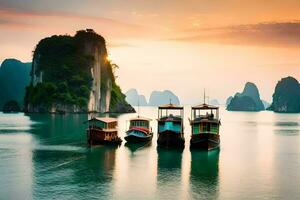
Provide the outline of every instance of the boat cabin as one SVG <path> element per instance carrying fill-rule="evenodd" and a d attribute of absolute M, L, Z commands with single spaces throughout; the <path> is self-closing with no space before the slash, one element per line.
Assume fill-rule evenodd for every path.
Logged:
<path fill-rule="evenodd" d="M 105 117 L 106 118 L 93 118 L 88 121 L 89 127 L 89 132 L 90 134 L 93 133 L 97 134 L 102 140 L 105 140 L 110 141 L 115 139 L 118 138 L 117 125 L 117 119 L 113 118 L 109 118 Z"/>
<path fill-rule="evenodd" d="M 219 115 L 219 107 L 214 106 L 206 104 L 202 104 L 197 106 L 192 107 L 191 117 L 192 133 L 193 135 L 198 134 L 207 134 L 205 133 L 214 134 L 219 134 L 219 128 L 220 124 Z"/>
<path fill-rule="evenodd" d="M 135 127 L 149 129 L 150 127 L 150 123 L 151 119 L 145 118 L 139 116 L 136 118 L 134 118 L 130 120 L 130 127 L 128 128 L 132 128 Z"/>
<path fill-rule="evenodd" d="M 102 130 L 107 129 L 116 129 L 117 125 L 117 119 L 113 118 L 100 118 L 96 117 L 98 118 L 93 118 L 88 121 L 89 125 L 89 127 L 98 128 Z"/>
<path fill-rule="evenodd" d="M 158 111 L 158 130 L 159 132 L 170 131 L 181 133 L 183 132 L 183 123 L 184 111 L 183 107 L 177 106 L 173 104 L 166 104 L 168 105 L 163 105 L 159 106 Z"/>

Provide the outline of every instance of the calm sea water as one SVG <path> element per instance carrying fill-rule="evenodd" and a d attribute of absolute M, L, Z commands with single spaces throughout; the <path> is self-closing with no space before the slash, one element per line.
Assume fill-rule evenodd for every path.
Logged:
<path fill-rule="evenodd" d="M 300 199 L 300 115 L 294 114 L 277 114 L 265 111 L 256 113 L 246 112 L 228 112 L 221 108 L 221 149 L 217 151 L 206 152 L 190 151 L 189 147 L 190 129 L 188 122 L 190 108 L 186 106 L 185 115 L 185 127 L 186 147 L 183 151 L 169 150 L 157 150 L 156 145 L 157 134 L 153 137 L 153 142 L 144 146 L 127 146 L 124 141 L 121 147 L 117 148 L 102 146 L 91 148 L 87 147 L 84 121 L 88 119 L 87 115 L 48 115 L 0 114 L 0 199 L 118 199 Z M 126 114 L 119 116 L 119 133 L 123 138 L 129 118 L 137 114 Z M 139 112 L 144 116 L 156 119 L 157 108 L 142 107 Z M 155 119 L 152 124 L 155 134 L 157 129 Z"/>

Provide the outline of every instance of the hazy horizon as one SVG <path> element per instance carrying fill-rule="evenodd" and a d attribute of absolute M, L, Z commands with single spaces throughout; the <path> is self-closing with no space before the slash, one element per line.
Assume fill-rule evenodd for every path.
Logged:
<path fill-rule="evenodd" d="M 54 1 L 38 0 L 0 0 L 0 43 L 0 62 L 7 58 L 15 58 L 25 62 L 30 62 L 35 45 L 42 39 L 49 36 L 65 34 L 74 35 L 77 30 L 91 28 L 106 38 L 109 54 L 113 62 L 121 66 L 117 73 L 118 81 L 124 93 L 131 88 L 135 88 L 148 99 L 152 90 L 171 90 L 178 96 L 183 104 L 192 104 L 202 101 L 204 87 L 211 99 L 217 99 L 224 102 L 226 98 L 242 90 L 246 82 L 252 82 L 256 84 L 261 94 L 261 98 L 270 102 L 277 82 L 283 77 L 290 76 L 300 79 L 300 12 L 300 2 L 289 0 L 283 3 L 276 0 L 264 2 L 255 0 L 244 2 L 233 0 L 225 0 L 221 2 L 214 2 L 206 0 L 174 1 L 146 1 L 130 0 L 125 2 L 120 0 L 104 1 L 89 0 L 84 2 L 77 0 Z"/>

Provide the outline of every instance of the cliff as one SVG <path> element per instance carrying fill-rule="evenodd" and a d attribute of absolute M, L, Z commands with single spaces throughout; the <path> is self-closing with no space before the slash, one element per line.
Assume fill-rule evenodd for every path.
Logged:
<path fill-rule="evenodd" d="M 22 107 L 23 105 L 24 97 L 25 93 L 25 89 L 30 83 L 30 77 L 31 63 L 23 63 L 18 60 L 14 59 L 5 59 L 1 65 L 0 70 L 0 110 L 3 110 L 5 104 L 9 102 L 13 101 L 19 106 L 17 107 Z"/>
<path fill-rule="evenodd" d="M 273 95 L 273 101 L 271 105 L 268 109 L 269 110 L 273 110 L 274 112 L 291 113 L 299 113 L 300 111 L 300 85 L 298 81 L 295 78 L 291 77 L 287 77 L 282 79 L 276 84 L 275 91 Z"/>
<path fill-rule="evenodd" d="M 126 95 L 126 100 L 130 105 L 135 106 L 139 106 L 137 105 L 143 106 L 147 106 L 148 104 L 144 95 L 140 95 L 136 89 L 129 89 L 131 90 L 127 91 L 125 95 Z"/>
<path fill-rule="evenodd" d="M 125 100 L 125 96 L 119 87 L 115 82 L 115 78 L 113 72 L 114 65 L 107 59 L 107 52 L 105 40 L 106 39 L 89 29 L 85 31 L 78 31 L 75 36 L 63 35 L 46 38 L 40 41 L 34 50 L 31 74 L 31 84 L 27 88 L 25 98 L 25 107 L 27 112 L 56 112 L 60 111 L 71 112 L 133 112 L 134 110 Z"/>
<path fill-rule="evenodd" d="M 168 90 L 164 90 L 166 91 L 154 91 L 151 93 L 148 105 L 152 106 L 156 106 L 164 104 L 169 104 L 171 100 L 172 104 L 179 105 L 180 105 L 180 102 L 178 97 L 172 92 Z"/>
<path fill-rule="evenodd" d="M 253 83 L 247 82 L 242 93 L 236 93 L 234 97 L 233 98 L 227 106 L 227 110 L 232 111 L 259 111 L 264 110 L 264 106 L 260 98 L 259 92 L 257 86 Z"/>

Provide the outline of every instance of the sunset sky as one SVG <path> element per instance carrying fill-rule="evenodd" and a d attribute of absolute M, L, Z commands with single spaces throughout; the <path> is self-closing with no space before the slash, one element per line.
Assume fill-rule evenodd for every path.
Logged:
<path fill-rule="evenodd" d="M 131 88 L 135 88 L 148 98 L 152 90 L 160 90 L 169 89 L 178 95 L 183 103 L 196 103 L 202 100 L 202 92 L 205 87 L 211 99 L 217 99 L 223 102 L 229 96 L 243 89 L 243 85 L 248 81 L 256 83 L 263 99 L 270 101 L 276 84 L 280 78 L 290 75 L 300 80 L 300 4 L 299 0 L 208 0 L 79 0 L 0 0 L 0 63 L 6 58 L 14 58 L 24 61 L 31 61 L 33 48 L 42 38 L 56 34 L 67 34 L 74 35 L 77 30 L 91 28 L 106 38 L 109 52 L 112 61 L 120 66 L 117 80 L 124 92 Z"/>

